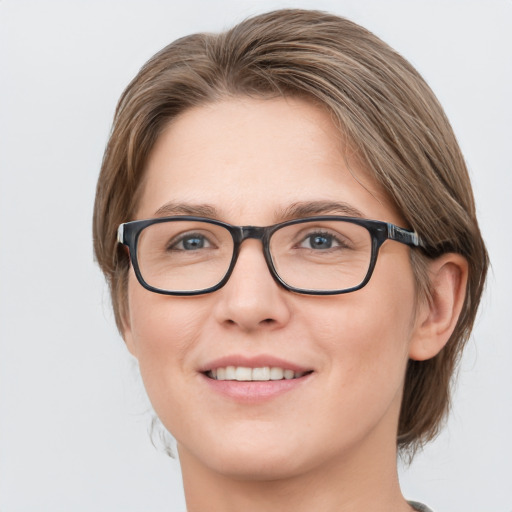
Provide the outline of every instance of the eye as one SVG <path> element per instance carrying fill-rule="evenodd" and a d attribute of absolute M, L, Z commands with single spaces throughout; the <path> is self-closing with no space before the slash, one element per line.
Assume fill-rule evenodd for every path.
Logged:
<path fill-rule="evenodd" d="M 196 251 L 198 250 L 212 247 L 212 245 L 208 239 L 203 235 L 195 233 L 190 233 L 183 235 L 177 240 L 172 241 L 168 246 L 168 250 L 183 251 Z"/>
<path fill-rule="evenodd" d="M 339 247 L 343 245 L 335 236 L 329 233 L 312 233 L 305 237 L 299 245 L 299 247 L 311 249 L 323 250 L 330 249 L 334 247 Z"/>

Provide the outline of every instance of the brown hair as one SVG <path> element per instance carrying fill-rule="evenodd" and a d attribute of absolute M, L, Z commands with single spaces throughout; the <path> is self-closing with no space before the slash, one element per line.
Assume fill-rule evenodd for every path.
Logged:
<path fill-rule="evenodd" d="M 132 220 L 146 160 L 155 142 L 168 122 L 189 108 L 235 95 L 264 97 L 299 96 L 309 98 L 330 110 L 340 132 L 355 150 L 360 160 L 387 192 L 410 227 L 417 231 L 426 244 L 428 251 L 410 251 L 420 297 L 428 299 L 427 259 L 450 251 L 463 255 L 469 263 L 469 278 L 464 306 L 453 334 L 444 349 L 435 357 L 426 361 L 410 361 L 407 369 L 398 434 L 398 446 L 411 451 L 436 435 L 449 406 L 451 376 L 474 322 L 487 271 L 488 257 L 477 223 L 473 196 L 465 163 L 452 130 L 439 103 L 426 83 L 407 61 L 370 32 L 348 20 L 318 11 L 281 10 L 253 17 L 220 34 L 195 34 L 175 41 L 148 61 L 123 93 L 118 104 L 97 187 L 93 226 L 96 258 L 109 283 L 117 325 L 122 332 L 127 305 L 126 295 L 129 258 L 116 242 L 116 229 L 120 223 Z"/>

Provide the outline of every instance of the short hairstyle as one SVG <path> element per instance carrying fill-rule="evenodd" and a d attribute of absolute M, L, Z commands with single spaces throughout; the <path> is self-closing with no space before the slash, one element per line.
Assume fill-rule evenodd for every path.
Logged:
<path fill-rule="evenodd" d="M 318 11 L 284 9 L 252 17 L 220 34 L 194 34 L 175 41 L 151 58 L 127 87 L 119 100 L 98 183 L 94 210 L 93 229 L 95 256 L 109 284 L 117 326 L 122 331 L 127 312 L 127 280 L 130 263 L 128 253 L 116 243 L 116 231 L 119 224 L 133 219 L 147 158 L 159 136 L 171 120 L 188 109 L 231 97 L 244 96 L 263 98 L 284 97 L 302 97 L 328 109 L 345 142 L 360 162 L 382 187 L 410 227 L 417 231 L 426 245 L 426 250 L 411 250 L 411 259 L 420 299 L 429 300 L 427 261 L 448 252 L 460 253 L 468 261 L 469 273 L 465 301 L 455 329 L 447 344 L 436 357 L 425 361 L 408 361 L 397 438 L 402 453 L 413 454 L 416 449 L 436 435 L 449 408 L 452 375 L 472 328 L 483 288 L 488 265 L 488 257 L 478 226 L 470 181 L 464 160 L 451 127 L 433 92 L 410 63 L 369 31 L 346 19 Z"/>

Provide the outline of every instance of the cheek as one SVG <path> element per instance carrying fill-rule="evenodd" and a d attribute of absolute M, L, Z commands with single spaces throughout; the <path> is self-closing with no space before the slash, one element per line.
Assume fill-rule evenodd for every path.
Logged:
<path fill-rule="evenodd" d="M 368 354 L 383 354 L 389 352 L 394 353 L 395 349 L 406 345 L 411 335 L 413 311 L 412 297 L 399 300 L 390 298 L 372 297 L 371 290 L 363 289 L 352 294 L 331 300 L 330 304 L 317 304 L 313 302 L 305 309 L 309 312 L 306 321 L 312 337 L 317 339 L 331 351 L 340 352 Z"/>
<path fill-rule="evenodd" d="M 179 298 L 157 294 L 147 291 L 139 285 L 134 276 L 130 276 L 128 295 L 129 301 L 130 330 L 126 340 L 131 351 L 138 361 L 140 373 L 149 399 L 155 411 L 167 429 L 179 439 L 180 432 L 189 430 L 199 421 L 190 405 L 194 403 L 194 385 L 198 375 L 190 370 L 190 354 L 199 342 L 201 327 L 208 315 L 205 307 L 198 301 L 193 298 Z"/>
<path fill-rule="evenodd" d="M 413 333 L 415 308 L 415 291 L 411 273 L 404 273 L 404 277 L 397 277 L 396 273 L 376 272 L 367 286 L 360 290 L 350 294 L 326 298 L 313 298 L 304 309 L 308 311 L 308 317 L 305 317 L 306 328 L 310 335 L 330 357 L 327 363 L 333 371 L 338 371 L 344 385 L 350 385 L 351 389 L 357 382 L 362 386 L 401 385 L 408 357 L 408 347 Z"/>
<path fill-rule="evenodd" d="M 142 376 L 147 387 L 151 386 L 153 380 L 165 380 L 167 375 L 171 374 L 173 368 L 182 368 L 187 354 L 197 343 L 203 318 L 207 316 L 207 312 L 200 302 L 191 298 L 180 298 L 162 295 L 147 291 L 137 282 L 135 277 L 130 274 L 128 293 L 130 328 L 125 337 L 129 349 L 138 360 Z"/>

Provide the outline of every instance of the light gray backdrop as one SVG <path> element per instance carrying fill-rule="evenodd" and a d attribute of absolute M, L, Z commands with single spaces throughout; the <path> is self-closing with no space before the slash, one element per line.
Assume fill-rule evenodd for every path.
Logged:
<path fill-rule="evenodd" d="M 249 15 L 282 6 L 320 8 L 344 15 L 372 30 L 410 59 L 432 86 L 450 117 L 471 170 L 482 229 L 494 264 L 479 319 L 461 367 L 452 415 L 445 432 L 401 475 L 405 496 L 425 501 L 438 512 L 512 512 L 512 349 L 510 328 L 512 280 L 510 266 L 512 249 L 511 108 L 512 1 L 508 0 L 475 1 L 321 0 L 316 1 L 190 0 L 182 2 L 149 0 L 59 1 L 0 0 L 0 511 L 5 512 L 156 512 L 184 510 L 178 465 L 153 448 L 146 434 L 150 416 L 132 364 L 115 330 L 106 287 L 92 257 L 91 218 L 95 184 L 117 97 L 145 60 L 171 40 L 191 32 L 220 30 Z"/>

